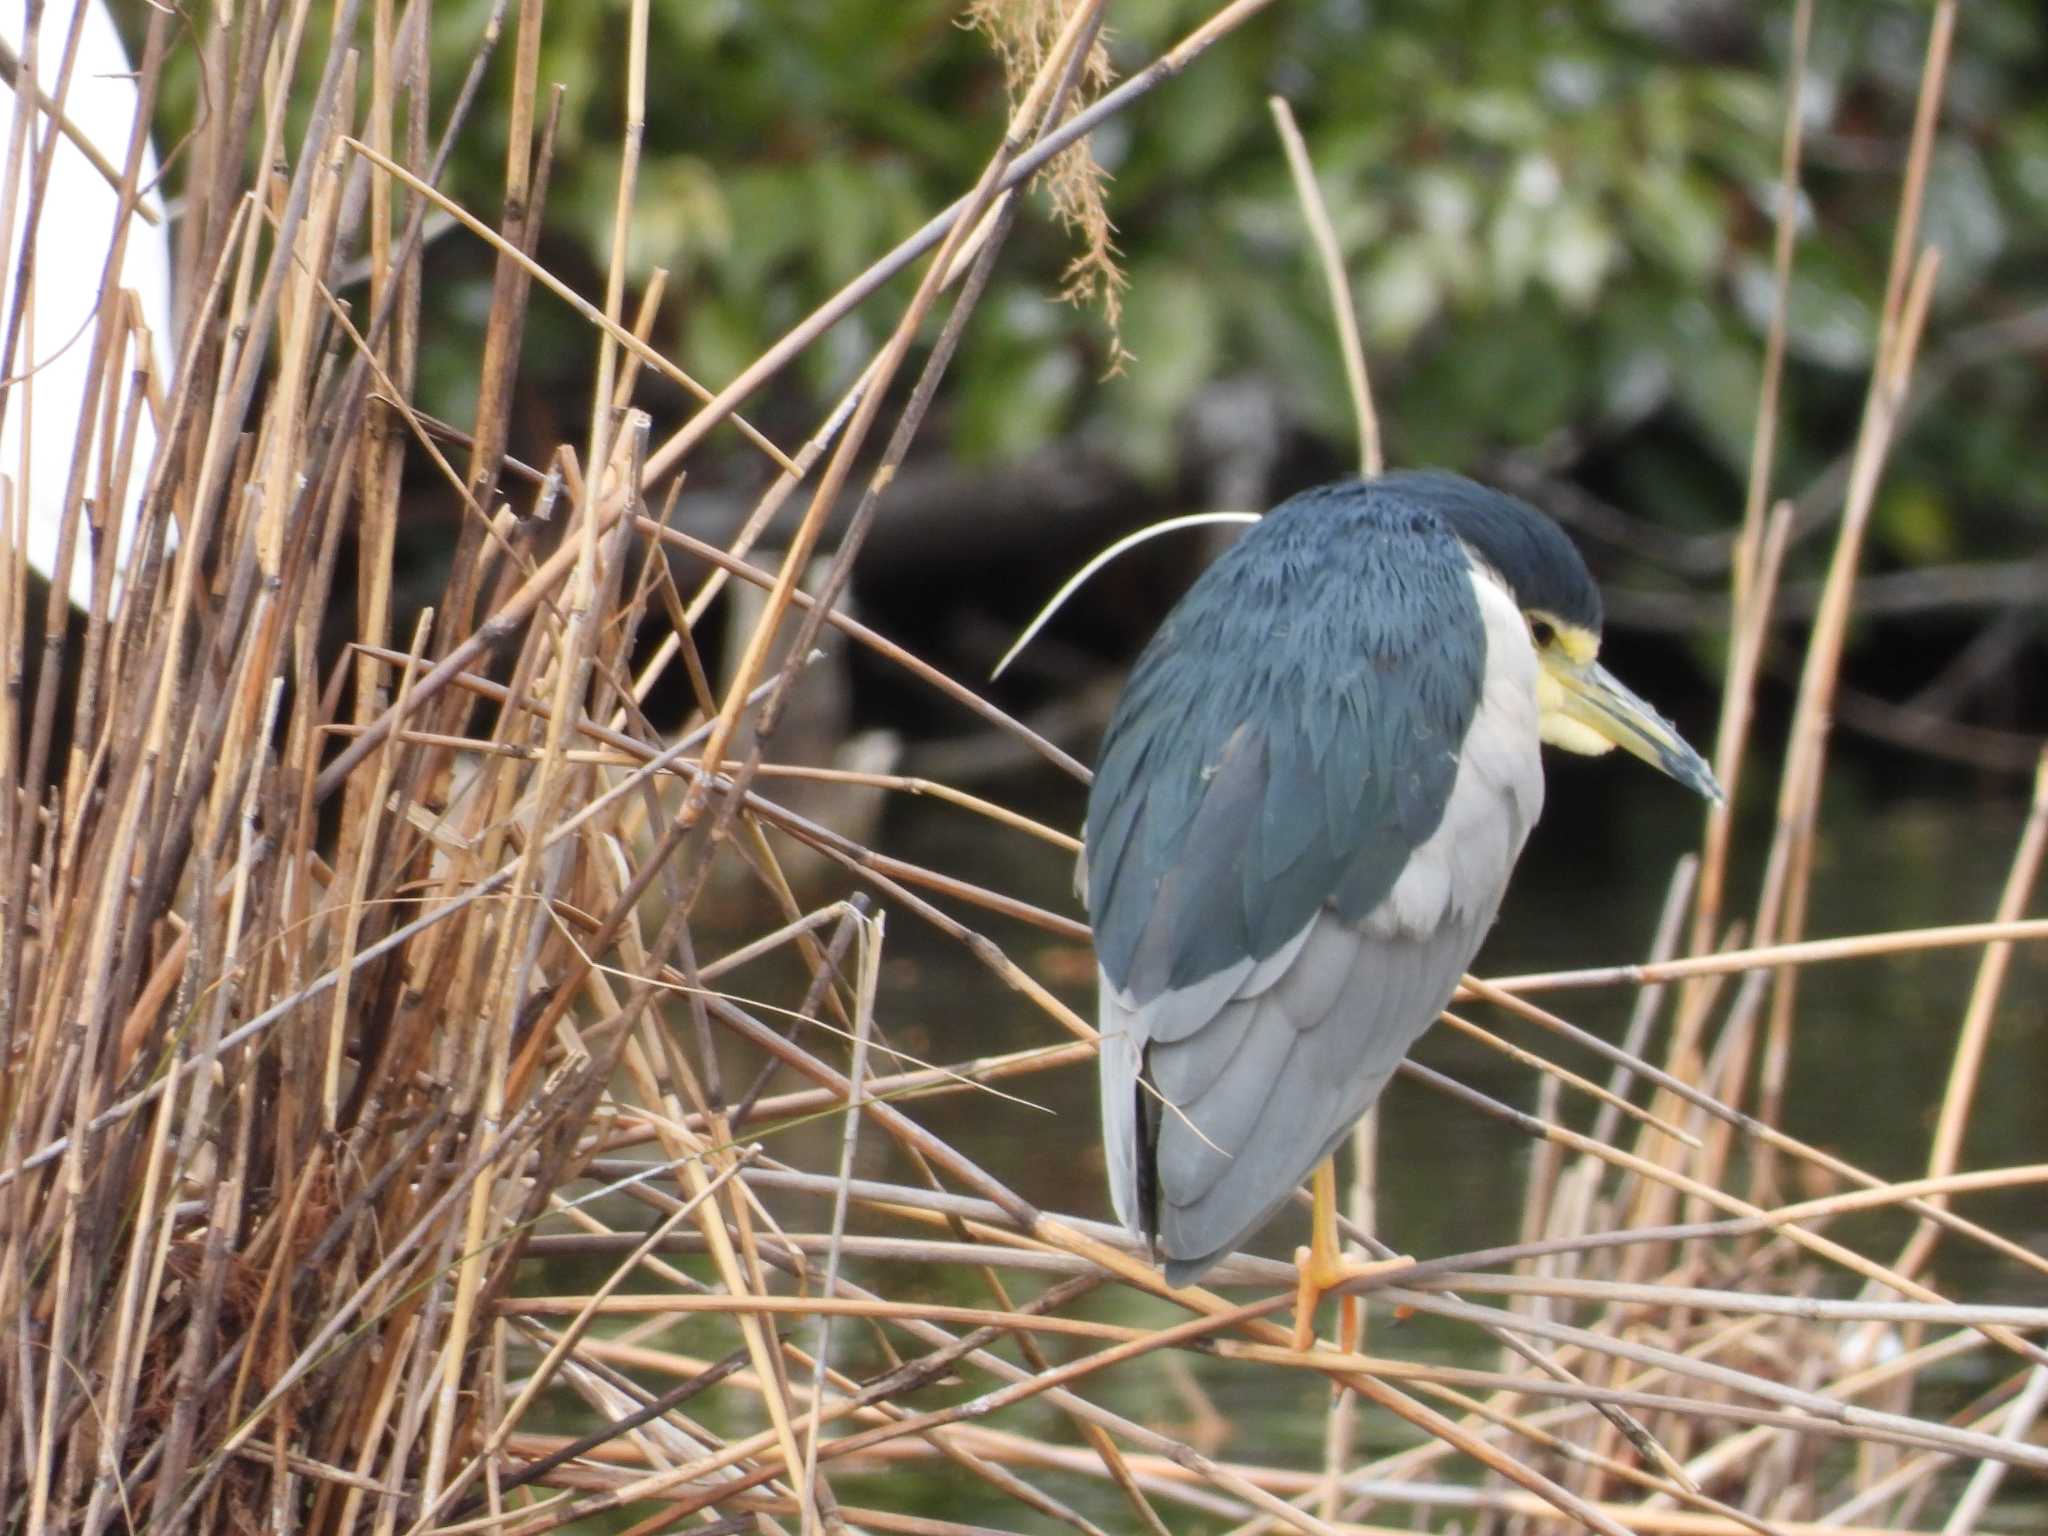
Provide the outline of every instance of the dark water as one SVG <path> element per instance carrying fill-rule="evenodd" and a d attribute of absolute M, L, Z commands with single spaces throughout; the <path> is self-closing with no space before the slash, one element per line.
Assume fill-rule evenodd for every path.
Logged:
<path fill-rule="evenodd" d="M 1956 949 L 1808 969 L 1801 991 L 1787 1130 L 1884 1178 L 1922 1173 L 1978 953 Z M 1697 842 L 1697 804 L 1630 762 L 1552 762 L 1551 801 L 1476 970 L 1494 975 L 1635 960 L 1646 950 L 1674 861 Z M 1815 937 L 1989 919 L 2025 815 L 2021 801 L 1946 793 L 1899 797 L 1844 773 L 1830 789 L 1808 930 Z M 1427 1257 L 1516 1241 L 1531 1144 L 1508 1128 L 1400 1079 L 1382 1104 L 1379 1235 L 1399 1250 Z M 1032 1107 L 974 1093 L 920 1102 L 912 1111 L 925 1124 L 1045 1209 L 1107 1217 L 1091 1066 L 1006 1083 Z M 1059 1042 L 1058 1028 L 954 943 L 905 912 L 890 913 L 879 1018 L 896 1046 L 936 1062 Z M 2048 1050 L 2043 957 L 2038 946 L 2015 956 L 1965 1147 L 1965 1168 L 2048 1160 Z M 894 854 L 1076 914 L 1065 855 L 935 801 L 904 798 L 893 803 L 876 844 Z M 1223 1456 L 1310 1468 L 1319 1465 L 1327 1392 L 1299 1375 L 1188 1356 L 1201 1387 L 1236 1427 Z M 1047 1528 L 959 1469 L 919 1466 L 844 1484 L 842 1497 L 1011 1529 Z M 1085 1016 L 1092 1016 L 1092 963 L 1086 950 L 978 911 L 960 913 Z M 1931 1277 L 1956 1299 L 2048 1303 L 2048 1286 L 2037 1273 L 1948 1238 Z M 1439 1028 L 1418 1047 L 1419 1060 L 1514 1106 L 1535 1108 L 1534 1077 L 1495 1052 Z M 1091 1380 L 1089 1394 L 1131 1417 L 1168 1427 L 1189 1413 L 1152 1359 Z M 1491 1366 L 1496 1352 L 1468 1329 L 1419 1321 L 1375 1330 L 1372 1346 L 1387 1353 Z M 1962 1212 L 2036 1249 L 2048 1247 L 2048 1204 L 2036 1190 L 1961 1202 Z M 1131 1523 L 1117 1496 L 1099 1481 L 1042 1472 L 1033 1479 L 1115 1530 Z M 1923 1392 L 1917 1412 L 1958 1408 L 2011 1364 L 1979 1353 L 1947 1372 L 1939 1404 Z M 1632 992 L 1566 994 L 1554 1000 L 1576 1023 L 1618 1037 Z M 2048 1530 L 2040 1487 L 2016 1472 L 1987 1529 Z M 1739 915 L 1752 900 L 1767 824 L 1744 826 L 1727 908 Z M 1909 1229 L 1906 1220 L 1877 1216 L 1830 1232 L 1871 1254 L 1888 1258 Z M 1481 1008 L 1475 1018 L 1603 1082 L 1605 1066 Z M 834 1162 L 836 1123 L 777 1138 L 775 1154 L 820 1169 Z M 1079 1310 L 1104 1319 L 1159 1323 L 1165 1305 L 1108 1290 Z M 1056 1411 L 1036 1406 L 1002 1416 L 1002 1427 L 1070 1445 L 1078 1436 Z M 1080 790 L 1047 782 L 1025 809 L 1060 827 L 1079 823 Z M 984 1303 L 981 1292 L 907 1289 L 902 1269 L 859 1276 L 896 1295 Z M 1412 1444 L 1411 1431 L 1364 1416 L 1361 1456 Z M 863 1143 L 863 1174 L 907 1179 L 908 1171 L 871 1131 Z M 881 1366 L 855 1330 L 842 1328 L 834 1354 L 855 1370 Z M 1283 1216 L 1261 1239 L 1264 1251 L 1282 1255 L 1302 1239 L 1303 1224 Z M 986 1387 L 979 1381 L 919 1396 L 928 1408 Z M 711 1356 L 731 1347 L 728 1324 L 696 1343 Z M 1175 1529 L 1213 1528 L 1204 1518 L 1167 1505 Z M 1563 1118 L 1583 1129 L 1592 1112 L 1568 1093 Z M 1831 1274 L 1828 1294 L 1855 1294 L 1845 1276 Z"/>

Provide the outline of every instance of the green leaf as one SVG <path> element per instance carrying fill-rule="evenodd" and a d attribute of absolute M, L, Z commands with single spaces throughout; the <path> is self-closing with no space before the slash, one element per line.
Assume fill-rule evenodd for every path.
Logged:
<path fill-rule="evenodd" d="M 717 175 L 707 163 L 692 155 L 674 155 L 648 161 L 642 168 L 641 192 L 635 201 L 629 248 L 629 270 L 636 279 L 644 278 L 655 266 L 686 272 L 708 259 L 728 254 L 735 240 L 732 213 Z M 602 212 L 609 219 L 609 202 Z"/>
<path fill-rule="evenodd" d="M 1859 372 L 1867 368 L 1874 351 L 1878 322 L 1876 300 L 1859 275 L 1846 267 L 1836 251 L 1816 243 L 1799 251 L 1787 295 L 1787 347 L 1792 356 L 1830 369 Z M 1744 258 L 1735 273 L 1734 292 L 1739 305 L 1759 339 L 1765 334 L 1775 302 L 1775 272 L 1766 258 L 1759 255 Z"/>
<path fill-rule="evenodd" d="M 1486 325 L 1447 327 L 1443 337 L 1392 395 L 1407 462 L 1452 465 L 1468 463 L 1488 448 L 1536 442 L 1556 421 L 1572 419 L 1588 407 L 1594 382 L 1592 353 L 1578 343 L 1579 322 L 1545 299 L 1534 297 L 1528 303 L 1491 315 Z"/>
<path fill-rule="evenodd" d="M 1084 378 L 1079 358 L 1073 350 L 1050 343 L 1060 325 L 1061 311 L 1055 300 L 1013 292 L 984 307 L 962 353 L 956 429 L 957 447 L 965 457 L 997 461 L 1021 456 L 1064 429 Z"/>
<path fill-rule="evenodd" d="M 1676 341 L 1684 356 L 1675 379 L 1675 398 L 1683 411 L 1699 429 L 1725 466 L 1739 470 L 1746 466 L 1753 433 L 1761 371 L 1760 350 L 1719 321 L 1703 304 L 1696 301 L 1679 306 Z"/>
<path fill-rule="evenodd" d="M 1930 164 L 1923 217 L 1923 239 L 1943 253 L 1936 289 L 1943 299 L 1952 301 L 1977 289 L 2007 243 L 2007 222 L 1998 193 L 1978 151 L 1966 142 L 1950 139 L 1937 144 Z"/>
<path fill-rule="evenodd" d="M 1361 321 L 1373 345 L 1381 347 L 1402 348 L 1437 315 L 1445 296 L 1441 274 L 1425 241 L 1415 238 L 1389 240 L 1369 269 L 1360 290 Z"/>
<path fill-rule="evenodd" d="M 1583 310 L 1592 307 L 1621 253 L 1614 231 L 1597 208 L 1582 200 L 1566 203 L 1551 216 L 1546 227 L 1539 261 L 1545 282 L 1568 307 Z"/>
<path fill-rule="evenodd" d="M 2001 181 L 2012 190 L 2013 213 L 2036 226 L 2048 221 L 2048 110 L 2037 109 L 2023 114 L 2016 114 L 2006 123 L 2000 158 Z"/>
<path fill-rule="evenodd" d="M 1217 370 L 1220 328 L 1212 285 L 1203 272 L 1172 262 L 1157 262 L 1134 269 L 1123 313 L 1123 344 L 1129 355 L 1122 375 L 1108 386 L 1122 418 L 1138 434 L 1149 459 L 1170 451 L 1172 430 L 1190 398 Z M 1168 467 L 1164 462 L 1139 463 L 1140 472 L 1157 473 Z"/>
<path fill-rule="evenodd" d="M 1496 299 L 1510 303 L 1519 300 L 1540 267 L 1547 216 L 1540 208 L 1526 202 L 1511 201 L 1500 206 L 1489 226 L 1487 256 Z"/>
<path fill-rule="evenodd" d="M 1952 559 L 1955 553 L 1954 516 L 1934 484 L 1919 478 L 1906 479 L 1895 476 L 1881 494 L 1873 515 L 1879 541 L 1906 564 L 1925 564 Z"/>
<path fill-rule="evenodd" d="M 1651 258 L 1674 270 L 1681 278 L 1695 282 L 1705 281 L 1719 266 L 1726 239 L 1725 200 L 1710 182 L 1676 163 L 1651 162 L 1630 178 L 1627 188 L 1634 236 Z"/>

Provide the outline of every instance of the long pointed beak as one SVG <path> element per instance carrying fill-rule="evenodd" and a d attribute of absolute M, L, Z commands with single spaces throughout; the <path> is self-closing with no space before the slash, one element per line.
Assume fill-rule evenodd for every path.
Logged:
<path fill-rule="evenodd" d="M 1669 721 L 1595 661 L 1580 665 L 1561 661 L 1546 668 L 1560 687 L 1562 713 L 1610 743 L 1645 761 L 1708 799 L 1721 803 L 1725 797 L 1710 766 L 1679 734 Z"/>

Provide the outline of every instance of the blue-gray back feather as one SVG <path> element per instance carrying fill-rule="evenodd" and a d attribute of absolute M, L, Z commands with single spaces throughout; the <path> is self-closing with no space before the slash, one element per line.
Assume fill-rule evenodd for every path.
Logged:
<path fill-rule="evenodd" d="M 1140 657 L 1105 736 L 1087 817 L 1088 904 L 1102 969 L 1141 1001 L 1279 948 L 1329 899 L 1355 919 L 1374 908 L 1441 815 L 1479 692 L 1486 647 L 1462 547 L 1442 520 L 1391 478 L 1310 490 L 1273 510 L 1198 579 Z"/>

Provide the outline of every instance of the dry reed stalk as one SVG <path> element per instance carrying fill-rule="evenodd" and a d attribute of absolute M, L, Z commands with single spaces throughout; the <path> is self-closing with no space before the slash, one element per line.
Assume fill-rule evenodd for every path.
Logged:
<path fill-rule="evenodd" d="M 1709 947 L 1717 938 L 1735 804 L 1739 790 L 1755 684 L 1789 527 L 1789 512 L 1782 507 L 1766 532 L 1766 509 L 1771 500 L 1797 232 L 1804 131 L 1803 96 L 1813 13 L 1813 0 L 1796 0 L 1785 77 L 1779 172 L 1774 212 L 1772 309 L 1767 331 L 1743 516 L 1730 568 L 1730 628 L 1733 639 L 1723 691 L 1723 708 L 1713 759 L 1726 799 L 1708 812 L 1692 938 L 1695 951 Z"/>
<path fill-rule="evenodd" d="M 1956 1530 L 1982 1527 L 1998 1473 L 1940 1483 L 1961 1460 L 2041 1472 L 2042 1310 L 1946 1296 L 1920 1274 L 1937 1232 L 2018 1267 L 2045 1261 L 1952 1205 L 2041 1182 L 2041 1167 L 1964 1168 L 1960 1154 L 2005 956 L 2048 931 L 2023 913 L 2040 847 L 2038 811 L 1993 922 L 1812 941 L 1801 936 L 1826 710 L 1851 590 L 1832 582 L 1816 632 L 1774 872 L 1751 942 L 1720 931 L 1729 821 L 1712 817 L 1687 948 L 1681 878 L 1646 962 L 1471 984 L 1470 995 L 1609 1065 L 1608 1079 L 1485 1029 L 1470 1036 L 1560 1088 L 1533 1116 L 1414 1068 L 1452 1103 L 1511 1124 L 1545 1150 L 1513 1243 L 1383 1266 L 1367 1297 L 1470 1339 L 1472 1362 L 1400 1358 L 1406 1334 L 1383 1326 L 1374 1353 L 1286 1348 L 1291 1266 L 1242 1256 L 1214 1275 L 1252 1299 L 1166 1289 L 1119 1232 L 1038 1208 L 921 1117 L 962 1093 L 1021 1118 L 1035 1077 L 1085 1068 L 1094 1033 L 1027 964 L 1028 934 L 1085 940 L 1072 916 L 882 852 L 776 803 L 800 781 L 933 796 L 1069 856 L 1073 839 L 1011 808 L 929 780 L 773 760 L 781 701 L 827 625 L 1076 778 L 1076 761 L 837 608 L 838 595 L 1005 243 L 1026 178 L 1259 12 L 1264 0 L 1228 3 L 1145 72 L 1069 112 L 1105 8 L 1068 5 L 975 189 L 827 302 L 721 391 L 701 386 L 654 341 L 659 276 L 629 312 L 625 264 L 648 66 L 646 0 L 626 12 L 621 170 L 601 301 L 580 297 L 537 259 L 561 100 L 540 90 L 543 0 L 520 2 L 506 89 L 512 127 L 495 225 L 437 190 L 512 6 L 493 5 L 436 138 L 426 7 L 344 0 L 323 37 L 305 0 L 216 9 L 194 45 L 214 108 L 185 152 L 181 359 L 160 381 L 129 302 L 109 283 L 94 326 L 94 416 L 123 426 L 93 465 L 73 463 L 66 529 L 76 559 L 84 502 L 141 487 L 140 529 L 119 602 L 104 546 L 81 643 L 57 614 L 31 633 L 19 536 L 0 595 L 9 678 L 42 646 L 44 683 L 0 728 L 0 972 L 9 1068 L 0 1095 L 0 1495 L 22 1530 L 544 1531 L 614 1511 L 644 1529 L 978 1531 L 897 1491 L 900 1474 L 1066 1529 L 1375 1531 L 1375 1509 L 1518 1528 L 1687 1533 L 1899 1530 L 1923 1506 Z M 1747 1114 L 1749 1061 L 1782 1049 L 1794 994 L 1721 979 L 1984 945 L 1927 1178 L 1885 1181 Z M 1049 1045 L 1023 1050 L 908 1049 L 911 1006 L 945 1015 L 951 1000 L 881 994 L 889 927 L 865 905 L 801 895 L 776 839 L 799 840 L 905 923 L 927 924 L 1045 1017 Z M 420 249 L 431 208 L 492 250 L 496 272 L 469 429 L 432 424 L 411 400 L 426 334 Z M 1238 1456 L 1111 1405 L 1186 1379 L 1186 1364 L 1332 1386 L 1320 1467 L 1240 1423 Z M 915 298 L 799 450 L 787 455 L 733 413 L 892 275 L 928 256 Z M 1718 757 L 1734 785 L 1792 514 L 1770 499 L 1781 322 L 1768 345 Z M 1938 11 L 1878 370 L 1836 564 L 1848 572 L 1909 374 L 1928 278 L 1912 236 L 1951 5 Z M 523 467 L 505 459 L 529 291 L 561 295 L 591 328 L 588 433 Z M 644 499 L 726 421 L 778 474 L 729 545 L 690 539 Z M 405 611 L 391 569 L 408 441 L 464 510 L 452 572 L 426 612 Z M 705 672 L 694 628 L 734 575 L 770 594 L 721 688 Z M 1603 1043 L 1528 998 L 1592 985 L 1640 989 L 1626 1044 Z M 0 193 L 0 234 L 30 215 L 53 135 L 19 104 Z M 857 454 L 894 412 L 850 527 L 821 577 L 807 556 Z M 640 705 L 679 662 L 701 707 L 694 729 L 664 742 Z M 633 388 L 653 370 L 704 403 L 658 447 Z M 720 843 L 773 915 L 734 935 L 710 880 Z M 1788 100 L 1776 258 L 1783 295 L 1799 156 L 1796 90 Z M 1876 1209 L 1920 1223 L 1889 1267 L 1842 1220 Z M 1841 1186 L 1788 1204 L 1745 1175 L 1768 1156 Z M 762 529 L 800 488 L 810 502 L 779 565 L 748 562 Z M 900 408 L 890 394 L 923 317 L 951 306 Z M 147 96 L 177 35 L 158 13 L 141 70 Z M 1662 1059 L 1646 1043 L 1668 983 L 1682 982 Z M 650 661 L 630 646 L 643 615 L 677 625 Z M 704 558 L 715 574 L 686 597 L 668 550 Z M 1939 1376 L 1966 1368 L 1985 1388 L 1958 1413 Z M 338 661 L 317 645 L 333 605 L 355 643 Z M 335 295 L 362 254 L 367 314 Z M 83 675 L 68 714 L 52 681 L 67 660 Z M 138 202 L 139 137 L 117 178 Z M 161 447 L 133 461 L 145 409 Z"/>
<path fill-rule="evenodd" d="M 1285 98 L 1275 96 L 1268 100 L 1286 156 L 1293 182 L 1326 282 L 1359 441 L 1360 473 L 1363 478 L 1376 477 L 1385 466 L 1381 438 L 1350 281 L 1342 257 L 1339 242 L 1315 177 L 1307 146 Z"/>
<path fill-rule="evenodd" d="M 1816 837 L 1827 729 L 1865 529 L 1900 408 L 1909 385 L 1939 256 L 1919 245 L 1919 220 L 1956 17 L 1953 0 L 1939 0 L 1933 13 L 1899 209 L 1869 396 L 1859 433 L 1838 538 L 1803 669 L 1791 745 L 1781 785 L 1778 825 L 1756 921 L 1756 931 L 1769 940 L 1802 935 Z M 1787 1067 L 1796 978 L 1778 979 L 1758 1100 L 1766 1118 L 1776 1119 Z M 1773 1166 L 1767 1157 L 1759 1161 L 1757 1177 L 1768 1182 Z"/>

